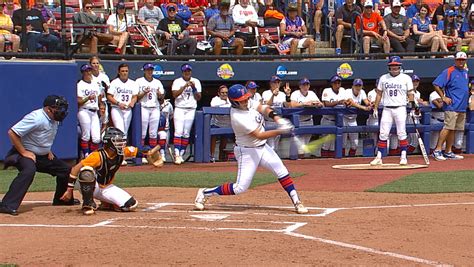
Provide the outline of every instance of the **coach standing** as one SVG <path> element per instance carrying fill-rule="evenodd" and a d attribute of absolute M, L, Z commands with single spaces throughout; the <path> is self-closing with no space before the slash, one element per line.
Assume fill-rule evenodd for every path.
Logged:
<path fill-rule="evenodd" d="M 18 215 L 17 211 L 29 187 L 33 181 L 36 171 L 50 174 L 56 177 L 56 190 L 53 201 L 53 205 L 74 205 L 74 198 L 67 202 L 60 200 L 60 198 L 67 189 L 70 167 L 63 161 L 58 159 L 51 150 L 59 125 L 67 115 L 68 103 L 64 96 L 48 95 L 43 103 L 43 108 L 35 110 L 28 114 L 8 131 L 9 136 L 13 146 L 5 158 L 5 167 L 14 166 L 19 170 L 19 174 L 12 182 L 0 205 L 0 213 L 6 213 L 14 216 Z"/>
<path fill-rule="evenodd" d="M 433 156 L 436 160 L 440 161 L 448 159 L 463 159 L 463 156 L 457 155 L 452 152 L 452 146 L 454 142 L 455 131 L 464 131 L 466 115 L 466 111 L 468 103 L 469 93 L 468 82 L 469 84 L 468 72 L 465 67 L 467 56 L 465 52 L 457 52 L 455 58 L 455 65 L 446 69 L 437 77 L 433 83 L 435 91 L 440 95 L 444 103 L 443 107 L 445 119 L 443 128 L 441 131 Z M 444 141 L 446 142 L 446 146 L 444 154 L 441 152 Z"/>

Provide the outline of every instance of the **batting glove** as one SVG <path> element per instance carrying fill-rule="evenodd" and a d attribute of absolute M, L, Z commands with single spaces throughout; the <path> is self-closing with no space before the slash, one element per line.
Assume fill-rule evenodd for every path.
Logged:
<path fill-rule="evenodd" d="M 378 109 L 375 109 L 374 107 L 373 113 L 373 117 L 376 119 L 378 119 Z"/>
<path fill-rule="evenodd" d="M 278 126 L 277 128 L 278 130 L 282 130 L 286 133 L 289 133 L 294 130 L 294 125 L 288 119 L 284 118 L 279 118 L 277 122 Z"/>

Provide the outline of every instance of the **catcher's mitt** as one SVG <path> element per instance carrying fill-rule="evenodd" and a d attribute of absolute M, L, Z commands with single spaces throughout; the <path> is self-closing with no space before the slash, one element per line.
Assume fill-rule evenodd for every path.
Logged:
<path fill-rule="evenodd" d="M 146 157 L 149 164 L 153 164 L 156 167 L 162 167 L 164 164 L 160 151 L 160 146 L 158 145 L 152 149 L 147 152 L 147 156 Z"/>

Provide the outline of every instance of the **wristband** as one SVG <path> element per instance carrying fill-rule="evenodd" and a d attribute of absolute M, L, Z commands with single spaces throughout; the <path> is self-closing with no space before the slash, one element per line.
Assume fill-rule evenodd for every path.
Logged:
<path fill-rule="evenodd" d="M 69 182 L 68 184 L 68 188 L 74 188 L 74 185 L 76 184 Z"/>
<path fill-rule="evenodd" d="M 194 95 L 195 94 L 197 93 L 197 89 L 194 87 L 192 87 L 192 91 Z"/>

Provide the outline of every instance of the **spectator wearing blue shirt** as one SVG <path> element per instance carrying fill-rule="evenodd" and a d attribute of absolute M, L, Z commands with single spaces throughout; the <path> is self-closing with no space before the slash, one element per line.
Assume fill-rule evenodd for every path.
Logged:
<path fill-rule="evenodd" d="M 412 4 L 407 8 L 406 12 L 406 16 L 409 20 L 412 19 L 419 14 L 420 10 L 421 9 L 423 0 L 416 0 L 416 3 Z M 431 15 L 430 14 L 429 12 L 427 16 Z M 429 8 L 428 9 L 429 11 Z"/>
<path fill-rule="evenodd" d="M 464 22 L 461 28 L 461 30 L 464 35 L 462 42 L 463 45 L 468 45 L 469 47 L 469 52 L 474 51 L 474 11 L 469 13 L 468 17 L 466 17 Z"/>
<path fill-rule="evenodd" d="M 457 52 L 455 58 L 455 65 L 446 69 L 437 77 L 433 83 L 434 89 L 441 97 L 444 103 L 443 107 L 445 119 L 443 129 L 442 129 L 435 149 L 433 155 L 436 160 L 457 159 L 463 159 L 463 157 L 452 152 L 452 148 L 454 141 L 455 131 L 464 131 L 466 115 L 466 110 L 468 105 L 469 91 L 468 83 L 469 83 L 468 73 L 466 66 L 467 55 L 463 52 Z M 444 154 L 441 152 L 442 146 L 446 141 L 446 146 Z"/>
<path fill-rule="evenodd" d="M 67 115 L 68 103 L 64 97 L 54 95 L 50 95 L 43 101 L 43 108 L 38 109 L 31 112 L 24 117 L 9 130 L 8 134 L 13 146 L 5 157 L 5 168 L 11 166 L 15 166 L 19 171 L 18 175 L 13 180 L 7 192 L 0 203 L 0 213 L 6 213 L 14 216 L 18 215 L 17 211 L 31 184 L 37 171 L 49 174 L 56 177 L 56 191 L 53 200 L 53 205 L 74 205 L 74 198 L 67 202 L 60 200 L 67 189 L 69 176 L 71 167 L 66 163 L 55 156 L 51 150 L 59 125 Z"/>
<path fill-rule="evenodd" d="M 460 37 L 459 39 L 458 31 L 456 27 L 455 18 L 456 15 L 454 10 L 448 10 L 445 17 L 443 21 L 439 21 L 437 28 L 437 30 L 442 32 L 442 36 L 445 43 L 446 43 L 447 47 L 454 46 L 456 47 L 456 51 L 460 51 L 462 46 L 462 42 Z"/>
<path fill-rule="evenodd" d="M 218 1 L 216 0 L 210 0 L 210 7 L 206 9 L 205 10 L 204 12 L 206 20 L 208 21 L 210 18 L 217 14 L 219 14 Z"/>
<path fill-rule="evenodd" d="M 449 51 L 447 48 L 445 43 L 439 33 L 433 29 L 430 18 L 428 16 L 429 12 L 429 6 L 425 4 L 422 4 L 418 14 L 414 17 L 412 21 L 413 37 L 417 43 L 423 45 L 427 45 L 431 47 L 431 52 L 438 52 L 438 50 L 445 52 Z"/>

